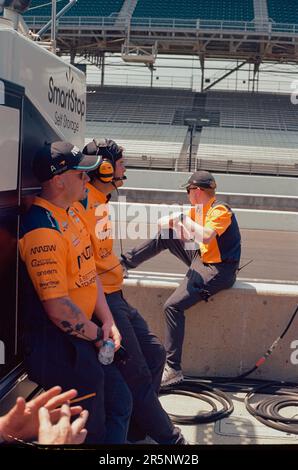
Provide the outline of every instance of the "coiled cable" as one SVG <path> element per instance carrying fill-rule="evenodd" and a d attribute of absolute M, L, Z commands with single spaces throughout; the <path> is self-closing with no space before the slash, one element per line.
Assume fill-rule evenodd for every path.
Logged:
<path fill-rule="evenodd" d="M 227 416 L 233 412 L 234 408 L 233 402 L 226 393 L 208 384 L 192 378 L 190 379 L 186 379 L 183 383 L 161 389 L 160 395 L 167 395 L 171 394 L 188 396 L 203 401 L 211 406 L 212 410 L 210 411 L 200 411 L 194 415 L 179 415 L 168 413 L 173 422 L 179 424 L 193 424 L 214 422 Z"/>
<path fill-rule="evenodd" d="M 292 418 L 286 418 L 279 414 L 279 410 L 292 406 L 298 406 L 298 384 L 287 382 L 266 381 L 266 382 L 255 379 L 247 379 L 247 376 L 254 372 L 263 364 L 286 334 L 293 322 L 298 312 L 298 304 L 280 336 L 279 335 L 262 357 L 258 360 L 254 366 L 244 373 L 236 377 L 209 378 L 203 377 L 185 377 L 185 382 L 160 389 L 160 395 L 173 394 L 190 396 L 204 401 L 212 407 L 212 412 L 200 412 L 192 416 L 186 416 L 169 414 L 173 422 L 183 424 L 205 423 L 215 421 L 224 418 L 233 412 L 234 407 L 232 401 L 226 393 L 213 386 L 216 385 L 228 391 L 246 392 L 245 403 L 247 410 L 262 423 L 282 431 L 298 434 L 298 419 Z M 264 400 L 255 406 L 251 404 L 252 397 L 259 393 L 273 393 L 276 390 L 275 396 Z M 222 408 L 218 409 L 216 401 L 221 404 Z M 294 389 L 294 393 L 290 390 Z"/>
<path fill-rule="evenodd" d="M 255 388 L 247 394 L 244 401 L 248 412 L 252 415 L 259 421 L 265 425 L 281 431 L 293 434 L 298 434 L 298 418 L 291 418 L 283 416 L 280 411 L 288 407 L 296 407 L 298 410 L 298 384 L 283 382 L 279 382 L 277 383 L 267 383 Z M 270 395 L 253 404 L 253 399 L 255 399 L 257 394 L 261 394 Z"/>
<path fill-rule="evenodd" d="M 226 392 L 241 393 L 246 393 L 244 400 L 247 411 L 259 421 L 265 425 L 281 431 L 293 434 L 298 434 L 298 412 L 296 417 L 286 417 L 281 414 L 281 410 L 290 407 L 298 407 L 298 384 L 289 382 L 266 381 L 255 379 L 236 380 L 235 378 L 219 377 L 186 377 L 184 382 L 161 389 L 160 395 L 172 395 L 170 394 L 189 396 L 205 402 L 211 406 L 212 410 L 207 412 L 201 411 L 194 415 L 180 415 L 168 413 L 173 422 L 179 424 L 189 424 L 210 423 L 224 418 L 230 415 L 234 409 L 233 402 Z M 259 394 L 268 396 L 257 401 L 256 398 Z"/>

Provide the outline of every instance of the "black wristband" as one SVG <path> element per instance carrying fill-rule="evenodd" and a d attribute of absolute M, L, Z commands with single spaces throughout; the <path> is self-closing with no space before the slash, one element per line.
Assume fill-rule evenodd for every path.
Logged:
<path fill-rule="evenodd" d="M 184 213 L 182 213 L 184 212 L 180 213 L 179 218 L 179 220 L 182 224 L 184 220 Z"/>
<path fill-rule="evenodd" d="M 103 339 L 104 333 L 103 335 L 103 331 L 101 327 L 97 327 L 97 335 L 95 339 L 91 340 L 92 343 L 95 344 Z"/>

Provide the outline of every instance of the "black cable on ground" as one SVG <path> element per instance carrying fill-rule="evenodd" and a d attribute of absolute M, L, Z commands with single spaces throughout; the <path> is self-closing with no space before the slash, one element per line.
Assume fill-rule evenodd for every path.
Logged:
<path fill-rule="evenodd" d="M 281 382 L 265 384 L 257 387 L 246 395 L 245 400 L 246 410 L 259 421 L 265 425 L 281 431 L 293 434 L 298 434 L 298 418 L 289 418 L 280 414 L 280 411 L 288 407 L 296 407 L 297 409 L 295 416 L 298 416 L 298 384 Z M 256 395 L 257 394 L 262 394 L 271 395 L 253 404 L 252 402 Z"/>
<path fill-rule="evenodd" d="M 173 386 L 162 388 L 159 395 L 169 395 L 173 394 L 180 395 L 189 396 L 205 402 L 211 406 L 212 410 L 204 412 L 199 412 L 195 415 L 176 415 L 168 413 L 173 422 L 179 424 L 193 424 L 214 422 L 227 416 L 233 412 L 234 408 L 232 400 L 223 392 L 207 384 L 194 379 L 190 380 L 187 380 L 180 384 L 177 384 Z"/>
<path fill-rule="evenodd" d="M 244 392 L 248 393 L 245 399 L 245 403 L 248 411 L 260 421 L 267 425 L 280 430 L 286 430 L 288 433 L 288 426 L 293 427 L 296 423 L 295 421 L 283 418 L 279 413 L 280 409 L 290 406 L 298 406 L 298 396 L 290 395 L 290 399 L 282 398 L 269 399 L 255 408 L 249 404 L 249 399 L 261 390 L 270 390 L 270 386 L 279 388 L 286 383 L 267 381 L 264 385 L 264 381 L 261 381 L 245 379 L 249 375 L 258 369 L 272 353 L 281 339 L 285 336 L 298 312 L 298 305 L 297 305 L 281 335 L 276 338 L 276 339 L 261 358 L 256 363 L 253 367 L 246 372 L 236 377 L 210 378 L 209 379 L 203 378 L 188 377 L 183 383 L 171 386 L 161 389 L 160 395 L 169 394 L 174 394 L 190 396 L 197 398 L 206 402 L 212 407 L 212 411 L 205 413 L 201 412 L 193 416 L 173 415 L 169 415 L 174 423 L 187 424 L 191 424 L 216 421 L 231 414 L 234 408 L 232 401 L 224 392 L 214 388 L 213 384 L 216 384 L 228 391 L 232 388 L 238 392 Z M 220 402 L 222 408 L 218 410 L 217 406 L 214 401 Z M 289 386 L 295 386 L 295 384 L 286 384 Z M 292 431 L 298 434 L 298 428 L 297 431 Z M 289 396 L 288 391 L 285 395 Z M 209 381 L 213 379 L 213 383 Z"/>
<path fill-rule="evenodd" d="M 173 422 L 179 424 L 196 424 L 213 422 L 224 418 L 230 415 L 234 409 L 233 402 L 225 392 L 242 393 L 246 393 L 244 400 L 245 406 L 249 413 L 265 425 L 287 433 L 298 434 L 298 410 L 297 413 L 297 418 L 287 418 L 281 415 L 280 411 L 287 407 L 298 407 L 298 384 L 289 382 L 266 381 L 258 379 L 243 379 L 239 380 L 232 377 L 193 377 L 187 376 L 184 382 L 161 389 L 160 395 L 169 395 L 173 394 L 180 395 L 189 396 L 205 402 L 211 406 L 212 410 L 208 412 L 198 412 L 195 416 L 170 414 L 169 415 Z M 263 399 L 256 403 L 252 403 L 257 394 L 272 395 L 267 398 Z M 219 387 L 224 390 L 216 388 Z"/>

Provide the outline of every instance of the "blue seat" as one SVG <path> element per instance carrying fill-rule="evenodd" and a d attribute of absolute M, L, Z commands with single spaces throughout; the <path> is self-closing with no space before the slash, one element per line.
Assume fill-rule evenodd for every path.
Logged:
<path fill-rule="evenodd" d="M 113 14 L 119 12 L 125 0 L 78 0 L 76 4 L 66 13 L 66 16 L 109 16 Z M 25 16 L 51 16 L 51 4 L 46 5 L 39 8 L 34 8 L 40 5 L 43 5 L 47 2 L 44 0 L 32 0 L 32 2 L 29 10 L 27 11 Z M 61 10 L 61 8 L 68 4 L 68 0 L 57 1 L 57 11 Z"/>
<path fill-rule="evenodd" d="M 267 0 L 268 6 L 268 13 L 269 17 L 277 23 L 283 23 L 298 24 L 298 2 L 294 0 Z"/>
<path fill-rule="evenodd" d="M 191 19 L 206 19 L 219 20 L 242 21 L 249 21 L 253 20 L 254 16 L 253 0 L 186 0 L 182 1 L 164 0 L 139 0 L 133 14 L 134 17 L 170 18 Z"/>

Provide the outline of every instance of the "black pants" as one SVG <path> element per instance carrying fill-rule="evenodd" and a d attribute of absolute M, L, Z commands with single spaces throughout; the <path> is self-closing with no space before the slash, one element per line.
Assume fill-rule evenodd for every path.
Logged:
<path fill-rule="evenodd" d="M 203 264 L 200 258 L 200 254 L 198 250 L 189 251 L 184 248 L 184 244 L 181 240 L 176 238 L 172 230 L 168 231 L 162 231 L 157 234 L 156 238 L 152 239 L 125 253 L 125 263 L 128 268 L 135 268 L 141 263 L 155 256 L 165 249 L 167 249 L 178 258 L 186 264 L 189 268 L 184 279 L 172 295 L 168 298 L 164 307 L 166 319 L 165 344 L 167 356 L 167 363 L 173 368 L 177 370 L 181 369 L 182 348 L 183 344 L 185 329 L 185 320 L 184 311 L 191 307 L 202 300 L 208 301 L 208 298 L 221 290 L 229 288 L 234 284 L 239 263 L 237 262 L 229 263 Z"/>
<path fill-rule="evenodd" d="M 117 291 L 116 293 L 106 294 L 106 299 L 122 337 L 122 345 L 126 350 L 129 357 L 125 364 L 118 363 L 119 368 L 130 389 L 133 399 L 133 410 L 129 435 L 129 439 L 134 440 L 138 440 L 143 438 L 148 435 L 157 442 L 161 444 L 173 444 L 178 443 L 181 438 L 180 430 L 174 426 L 159 401 L 158 396 L 162 374 L 165 362 L 165 351 L 162 345 L 156 336 L 151 333 L 147 324 L 137 310 L 127 303 L 121 291 Z"/>
<path fill-rule="evenodd" d="M 30 379 L 47 389 L 55 385 L 60 385 L 64 391 L 75 387 L 78 391 L 78 397 L 95 392 L 96 396 L 79 403 L 90 412 L 86 426 L 88 433 L 85 443 L 94 444 L 125 444 L 132 407 L 132 400 L 130 392 L 119 371 L 114 365 L 102 366 L 97 359 L 97 353 L 91 342 L 67 334 L 45 321 L 44 327 L 36 332 L 31 331 L 27 338 L 27 353 L 25 357 L 25 365 Z"/>

